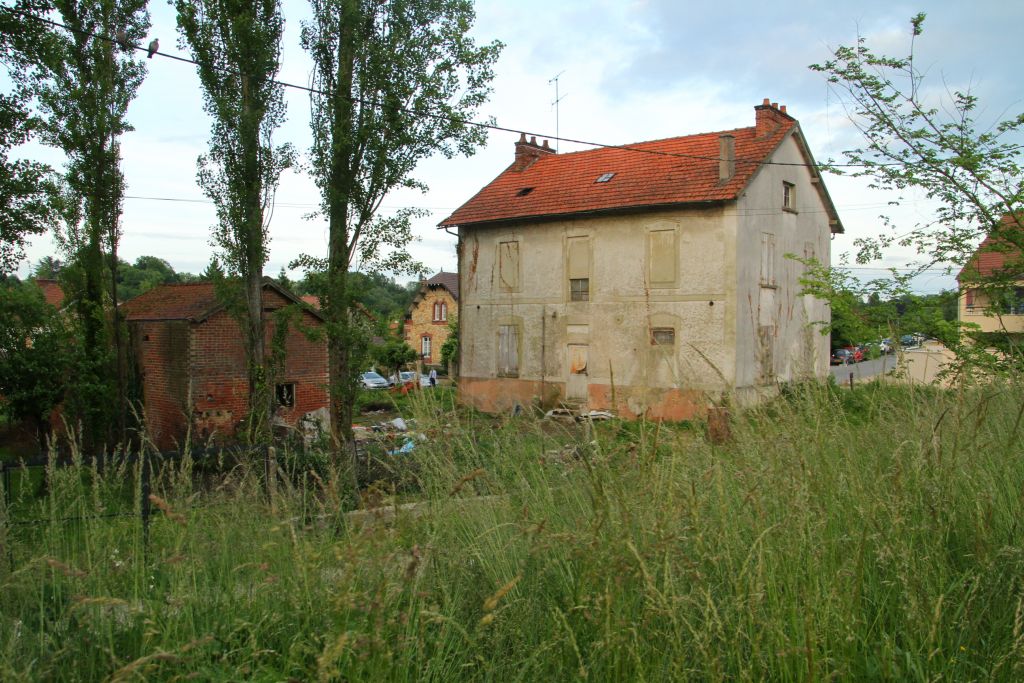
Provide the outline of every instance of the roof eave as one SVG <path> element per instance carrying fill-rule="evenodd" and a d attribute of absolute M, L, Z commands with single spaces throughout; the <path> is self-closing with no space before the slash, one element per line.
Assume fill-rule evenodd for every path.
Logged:
<path fill-rule="evenodd" d="M 570 219 L 598 217 L 623 214 L 655 212 L 683 208 L 691 208 L 695 209 L 715 207 L 736 201 L 736 195 L 726 198 L 697 201 L 634 205 L 552 214 L 531 214 L 506 218 L 475 221 L 443 223 L 439 225 L 439 229 L 447 227 L 464 228 L 476 228 L 497 226 L 528 222 L 551 222 Z"/>

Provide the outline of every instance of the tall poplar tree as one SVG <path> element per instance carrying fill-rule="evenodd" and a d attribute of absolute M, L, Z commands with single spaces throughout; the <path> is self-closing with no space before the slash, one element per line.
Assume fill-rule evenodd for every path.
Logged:
<path fill-rule="evenodd" d="M 63 225 L 57 236 L 73 266 L 65 271 L 65 283 L 75 307 L 81 331 L 80 357 L 68 405 L 73 415 L 81 419 L 92 444 L 125 438 L 126 376 L 116 307 L 117 251 L 121 235 L 120 218 L 125 187 L 119 145 L 120 136 L 131 129 L 126 119 L 127 109 L 147 72 L 134 47 L 145 39 L 150 23 L 146 0 L 53 0 L 53 5 L 66 29 L 55 29 L 50 33 L 48 51 L 42 56 L 46 79 L 37 89 L 38 99 L 45 121 L 43 139 L 63 151 L 67 158 L 63 175 L 65 192 L 61 204 Z M 109 430 L 115 418 L 120 429 L 116 436 Z"/>
<path fill-rule="evenodd" d="M 469 155 L 485 140 L 485 130 L 468 122 L 489 95 L 494 63 L 502 46 L 498 41 L 479 47 L 467 34 L 476 18 L 471 0 L 311 0 L 313 19 L 303 24 L 302 43 L 314 61 L 311 124 L 314 140 L 311 156 L 313 174 L 322 194 L 321 210 L 330 227 L 327 263 L 306 262 L 326 267 L 327 280 L 321 308 L 326 318 L 331 382 L 331 427 L 335 441 L 351 441 L 351 421 L 359 368 L 352 355 L 359 327 L 353 314 L 353 295 L 349 274 L 352 265 L 398 271 L 411 265 L 405 248 L 411 239 L 410 210 L 385 218 L 376 216 L 383 199 L 393 188 L 427 188 L 412 176 L 418 162 L 438 152 L 450 158 L 457 153 Z"/>
<path fill-rule="evenodd" d="M 11 158 L 15 149 L 35 135 L 40 122 L 31 113 L 33 88 L 42 76 L 37 66 L 49 43 L 46 26 L 33 18 L 53 9 L 49 0 L 18 0 L 9 7 L 0 7 L 0 57 L 9 85 L 0 95 L 0 275 L 13 271 L 24 258 L 24 247 L 28 236 L 44 233 L 55 218 L 52 202 L 54 176 L 50 166 L 25 159 Z"/>
<path fill-rule="evenodd" d="M 216 204 L 218 223 L 213 232 L 213 241 L 220 251 L 220 260 L 231 275 L 241 279 L 241 297 L 229 287 L 223 295 L 243 303 L 228 309 L 237 311 L 245 334 L 248 367 L 249 399 L 248 437 L 254 444 L 268 439 L 274 404 L 274 394 L 269 369 L 262 301 L 263 269 L 268 257 L 268 228 L 271 204 L 282 171 L 292 164 L 294 155 L 289 145 L 273 146 L 271 136 L 284 120 L 285 110 L 281 86 L 273 81 L 279 68 L 281 38 L 284 24 L 279 0 L 176 0 L 177 18 L 184 45 L 190 49 L 197 64 L 204 92 L 205 108 L 214 120 L 209 152 L 199 158 L 198 181 L 204 191 Z"/>

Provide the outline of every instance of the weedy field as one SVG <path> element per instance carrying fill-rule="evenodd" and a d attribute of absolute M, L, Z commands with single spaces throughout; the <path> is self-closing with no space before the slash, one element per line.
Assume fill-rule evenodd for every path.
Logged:
<path fill-rule="evenodd" d="M 156 515 L 146 530 L 127 507 L 137 504 L 140 479 L 135 465 L 95 472 L 87 463 L 49 471 L 46 492 L 33 499 L 25 486 L 0 516 L 0 678 L 7 680 L 647 680 L 1020 680 L 1024 674 L 1024 388 L 1010 381 L 964 391 L 865 384 L 851 392 L 822 385 L 792 387 L 762 409 L 733 413 L 732 441 L 710 445 L 699 426 L 611 422 L 568 427 L 527 417 L 496 419 L 451 409 L 445 394 L 425 392 L 407 407 L 429 438 L 396 464 L 397 495 L 382 485 L 359 500 L 385 507 L 353 515 L 352 471 L 326 457 L 282 453 L 282 475 L 271 500 L 264 493 L 262 463 L 236 464 L 224 473 L 199 475 L 189 460 L 166 466 L 152 482 Z"/>

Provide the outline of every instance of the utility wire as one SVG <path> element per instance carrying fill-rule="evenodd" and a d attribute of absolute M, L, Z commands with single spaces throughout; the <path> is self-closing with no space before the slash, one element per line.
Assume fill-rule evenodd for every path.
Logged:
<path fill-rule="evenodd" d="M 468 126 L 549 139 L 603 149 L 612 149 L 658 156 L 707 161 L 721 161 L 722 157 L 680 153 L 640 148 L 634 146 L 609 144 L 532 132 L 488 123 L 428 112 L 415 112 L 409 108 L 401 107 L 403 111 L 415 117 L 423 117 L 462 124 Z M 824 168 L 834 168 L 867 167 L 867 164 L 813 164 L 794 162 L 771 161 L 738 158 L 731 160 L 737 163 L 762 166 L 802 167 L 817 170 Z M 38 16 L 26 11 L 3 7 L 3 9 L 69 32 L 94 38 L 121 45 L 117 40 L 108 36 L 70 27 L 60 22 Z M 328 96 L 331 94 L 315 88 L 295 84 L 271 78 L 272 82 L 283 87 L 319 95 Z M 201 66 L 194 59 L 155 50 L 154 55 L 180 62 Z M 364 106 L 380 108 L 379 102 L 349 95 L 349 99 Z M 133 44 L 129 44 L 132 49 L 149 54 L 148 48 Z M 231 74 L 239 74 L 223 67 L 213 66 L 218 70 Z M 880 163 L 876 166 L 901 166 L 906 164 L 896 163 Z"/>

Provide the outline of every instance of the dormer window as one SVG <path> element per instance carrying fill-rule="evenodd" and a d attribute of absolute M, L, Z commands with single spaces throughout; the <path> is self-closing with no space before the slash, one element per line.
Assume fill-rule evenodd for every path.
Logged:
<path fill-rule="evenodd" d="M 615 172 L 609 172 L 603 174 L 596 179 L 595 183 L 606 183 L 610 181 L 616 174 Z"/>

